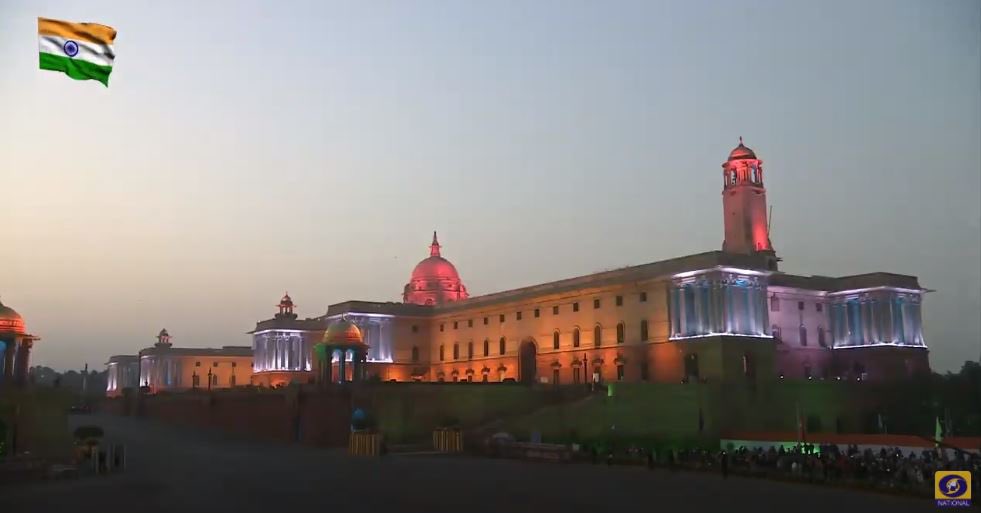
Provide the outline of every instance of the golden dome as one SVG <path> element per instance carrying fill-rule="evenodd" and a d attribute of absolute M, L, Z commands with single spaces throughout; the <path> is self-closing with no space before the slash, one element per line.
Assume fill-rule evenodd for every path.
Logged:
<path fill-rule="evenodd" d="M 0 333 L 26 334 L 26 329 L 25 324 L 21 315 L 11 308 L 4 305 L 0 301 Z"/>
<path fill-rule="evenodd" d="M 364 344 L 361 330 L 352 322 L 342 318 L 329 326 L 324 335 L 323 339 L 323 343 L 331 345 L 359 345 Z"/>

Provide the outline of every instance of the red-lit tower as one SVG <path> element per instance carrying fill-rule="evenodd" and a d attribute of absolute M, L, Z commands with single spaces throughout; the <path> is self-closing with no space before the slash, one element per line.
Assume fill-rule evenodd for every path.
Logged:
<path fill-rule="evenodd" d="M 724 175 L 723 201 L 725 236 L 723 244 L 723 251 L 732 253 L 753 254 L 760 254 L 767 257 L 767 264 L 770 269 L 776 270 L 778 261 L 770 241 L 767 215 L 766 192 L 763 180 L 762 162 L 750 148 L 745 147 L 741 138 L 738 146 L 732 150 L 726 162 L 722 164 Z"/>

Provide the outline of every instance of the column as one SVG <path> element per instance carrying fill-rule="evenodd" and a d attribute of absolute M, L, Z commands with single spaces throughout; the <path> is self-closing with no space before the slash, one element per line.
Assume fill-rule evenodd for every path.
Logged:
<path fill-rule="evenodd" d="M 5 341 L 0 340 L 0 385 L 5 381 L 5 372 L 4 370 L 6 366 L 6 353 L 7 345 Z"/>
<path fill-rule="evenodd" d="M 14 361 L 17 351 L 17 345 L 16 338 L 8 342 L 5 350 L 5 354 L 4 372 L 3 376 L 7 382 L 12 381 L 14 372 Z"/>
<path fill-rule="evenodd" d="M 322 373 L 323 379 L 322 383 L 325 385 L 332 384 L 332 363 L 334 351 L 334 347 L 325 347 L 325 357 L 322 364 Z"/>
<path fill-rule="evenodd" d="M 347 348 L 340 348 L 339 367 L 339 383 L 344 383 L 346 379 L 346 360 Z"/>
<path fill-rule="evenodd" d="M 14 372 L 15 371 L 14 381 L 19 384 L 23 384 L 26 383 L 29 369 L 29 355 L 32 343 L 29 339 L 21 339 L 17 353 L 17 355 Z"/>

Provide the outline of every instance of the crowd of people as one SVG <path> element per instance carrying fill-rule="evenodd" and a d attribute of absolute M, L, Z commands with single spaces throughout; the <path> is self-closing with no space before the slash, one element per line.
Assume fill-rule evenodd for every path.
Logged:
<path fill-rule="evenodd" d="M 699 449 L 654 451 L 641 449 L 635 446 L 626 449 L 626 454 L 617 455 L 612 450 L 606 454 L 607 463 L 613 463 L 620 458 L 627 458 L 636 462 L 645 460 L 649 467 L 662 466 L 669 468 L 719 472 L 725 477 L 730 473 L 770 478 L 850 485 L 926 494 L 932 492 L 934 484 L 934 472 L 940 470 L 971 470 L 976 488 L 981 474 L 981 456 L 953 449 L 912 451 L 904 452 L 898 448 L 873 450 L 869 449 L 861 450 L 855 445 L 842 449 L 835 445 L 800 444 L 789 448 L 782 447 L 754 448 L 741 447 L 715 451 Z"/>

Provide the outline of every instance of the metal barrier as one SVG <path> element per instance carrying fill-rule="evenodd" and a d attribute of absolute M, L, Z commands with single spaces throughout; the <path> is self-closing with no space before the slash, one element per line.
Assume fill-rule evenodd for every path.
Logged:
<path fill-rule="evenodd" d="M 382 434 L 377 433 L 359 432 L 351 432 L 349 439 L 349 454 L 359 456 L 380 456 L 382 447 Z"/>
<path fill-rule="evenodd" d="M 463 435 L 462 431 L 455 429 L 438 429 L 433 432 L 433 445 L 434 449 L 440 452 L 453 453 L 463 451 Z"/>

